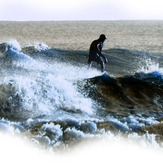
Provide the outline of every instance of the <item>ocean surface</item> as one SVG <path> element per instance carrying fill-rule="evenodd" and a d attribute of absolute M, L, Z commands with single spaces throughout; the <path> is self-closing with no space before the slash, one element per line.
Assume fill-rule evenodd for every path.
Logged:
<path fill-rule="evenodd" d="M 42 148 L 54 150 L 71 148 L 71 146 L 76 145 L 85 140 L 99 139 L 106 136 L 114 140 L 120 136 L 130 141 L 135 141 L 139 144 L 163 150 L 163 21 L 71 21 L 57 22 L 54 21 L 50 22 L 0 22 L 0 131 L 15 135 L 20 135 Z M 89 47 L 92 41 L 98 38 L 103 33 L 108 37 L 103 48 L 103 53 L 108 59 L 106 66 L 105 73 L 100 73 L 100 66 L 95 63 L 88 70 L 87 60 Z"/>

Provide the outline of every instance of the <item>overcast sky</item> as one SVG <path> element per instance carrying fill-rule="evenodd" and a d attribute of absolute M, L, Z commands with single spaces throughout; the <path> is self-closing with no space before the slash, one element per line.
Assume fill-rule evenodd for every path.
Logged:
<path fill-rule="evenodd" d="M 34 20 L 122 20 L 126 19 L 130 20 L 141 19 L 163 19 L 163 0 L 0 0 L 0 20 L 11 20 L 15 21 Z"/>

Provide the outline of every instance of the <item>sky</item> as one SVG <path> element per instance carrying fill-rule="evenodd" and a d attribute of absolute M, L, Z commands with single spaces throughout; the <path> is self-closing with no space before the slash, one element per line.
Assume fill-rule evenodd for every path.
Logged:
<path fill-rule="evenodd" d="M 5 20 L 20 21 L 24 21 L 33 20 L 31 21 L 40 20 L 135 20 L 154 19 L 163 20 L 163 0 L 0 0 L 0 21 Z"/>

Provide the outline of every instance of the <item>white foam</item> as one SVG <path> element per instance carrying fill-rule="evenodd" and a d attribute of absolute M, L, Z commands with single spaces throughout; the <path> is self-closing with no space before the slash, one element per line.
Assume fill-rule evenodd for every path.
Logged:
<path fill-rule="evenodd" d="M 92 75 L 92 76 L 98 73 L 97 71 L 91 73 L 90 71 L 87 75 L 83 70 L 77 71 L 76 67 L 65 64 L 54 63 L 54 65 L 50 64 L 46 64 L 38 61 L 31 61 L 31 64 L 23 63 L 23 67 L 27 69 L 25 73 L 20 73 L 16 71 L 9 76 L 6 76 L 3 81 L 6 84 L 12 84 L 16 92 L 14 93 L 19 95 L 22 101 L 22 104 L 25 110 L 40 112 L 39 111 L 46 113 L 44 114 L 50 114 L 52 110 L 53 112 L 59 108 L 74 110 L 75 111 L 80 110 L 88 114 L 93 114 L 93 106 L 91 98 L 85 98 L 82 94 L 78 92 L 76 87 L 74 84 L 75 81 Z"/>
<path fill-rule="evenodd" d="M 34 46 L 35 49 L 40 52 L 41 51 L 43 51 L 51 49 L 52 48 L 47 45 L 43 43 L 35 43 Z"/>
<path fill-rule="evenodd" d="M 129 129 L 128 125 L 125 123 L 123 123 L 117 119 L 116 119 L 112 117 L 110 117 L 108 121 L 110 121 L 108 122 L 118 127 L 120 131 L 121 130 L 124 131 L 128 131 Z"/>
<path fill-rule="evenodd" d="M 5 51 L 3 51 L 3 55 L 0 56 L 3 57 L 5 60 L 2 61 L 6 63 L 3 64 L 7 63 L 9 67 L 10 66 L 19 66 L 17 67 L 23 66 L 27 61 L 29 65 L 31 63 L 35 61 L 30 57 L 22 52 L 21 51 L 21 47 L 17 41 L 15 40 L 11 40 L 5 43 L 1 44 L 1 47 L 2 45 L 4 49 L 5 47 Z"/>
<path fill-rule="evenodd" d="M 21 51 L 21 47 L 17 40 L 13 40 L 15 39 L 8 41 L 8 45 L 13 49 L 20 52 Z"/>
<path fill-rule="evenodd" d="M 159 123 L 160 122 L 156 121 L 154 117 L 147 117 L 145 118 L 141 115 L 137 116 L 133 116 L 131 115 L 127 117 L 122 118 L 124 119 L 122 120 L 127 123 L 127 126 L 134 129 L 142 127 L 146 125 L 155 124 Z"/>
<path fill-rule="evenodd" d="M 15 91 L 15 95 L 19 95 L 22 103 L 22 107 L 20 111 L 26 110 L 31 112 L 33 117 L 33 113 L 36 113 L 49 115 L 54 114 L 59 110 L 63 109 L 66 112 L 62 112 L 62 119 L 70 117 L 66 111 L 73 111 L 74 115 L 73 113 L 70 118 L 74 117 L 74 119 L 83 120 L 87 119 L 88 120 L 93 117 L 86 115 L 94 115 L 94 109 L 92 100 L 89 98 L 85 98 L 82 94 L 78 92 L 76 87 L 73 83 L 78 81 L 76 80 L 81 80 L 87 78 L 93 77 L 102 74 L 98 71 L 93 69 L 89 70 L 88 71 L 86 67 L 74 66 L 64 63 L 59 63 L 55 62 L 52 64 L 35 60 L 26 55 L 22 53 L 19 44 L 13 42 L 9 51 L 14 60 L 14 55 L 18 60 L 19 62 L 23 60 L 28 60 L 28 57 L 30 62 L 21 62 L 21 66 L 26 69 L 25 73 L 21 73 L 21 74 L 16 71 L 14 72 L 12 69 L 12 74 L 5 77 L 1 83 L 8 84 L 12 86 Z M 128 124 L 113 118 L 108 121 L 124 131 L 128 131 L 129 127 L 138 126 L 146 124 L 150 124 L 154 122 L 154 119 L 150 118 L 146 119 L 141 119 L 137 117 L 128 117 Z M 58 134 L 58 138 L 61 136 L 62 132 L 59 125 L 50 124 L 46 124 L 42 126 L 42 130 L 46 130 L 48 129 L 57 134 Z M 74 128 L 67 128 L 66 131 L 77 136 L 77 138 L 86 137 L 86 134 Z M 12 132 L 18 132 L 16 131 L 19 127 L 15 128 L 15 125 L 6 123 L 0 123 L 1 128 L 8 130 Z M 38 141 L 43 138 L 47 144 L 53 144 L 47 136 L 38 135 L 32 140 Z M 30 125 L 33 123 L 34 119 L 28 119 L 27 124 Z M 81 114 L 76 116 L 75 113 L 79 111 L 83 112 Z M 92 129 L 97 130 L 96 126 L 92 124 Z M 15 65 L 19 66 L 18 61 Z M 156 64 L 155 70 L 158 66 Z M 153 71 L 152 67 L 150 71 Z M 58 118 L 56 113 L 56 119 Z M 147 139 L 143 139 L 144 142 Z"/>
<path fill-rule="evenodd" d="M 17 134 L 25 131 L 24 127 L 18 122 L 11 122 L 3 118 L 1 119 L 0 120 L 0 131 L 1 131 L 15 135 L 13 134 Z"/>
<path fill-rule="evenodd" d="M 54 123 L 48 123 L 44 124 L 41 128 L 43 130 L 48 130 L 55 135 L 55 136 L 54 140 L 56 141 L 60 141 L 58 140 L 61 136 L 62 138 L 63 133 L 60 125 L 56 124 L 58 125 L 54 125 Z"/>
<path fill-rule="evenodd" d="M 85 135 L 82 131 L 75 129 L 77 128 L 68 128 L 64 131 L 69 135 L 70 135 L 71 139 L 74 140 L 82 140 L 80 139 L 86 137 L 86 133 Z"/>
<path fill-rule="evenodd" d="M 150 58 L 145 58 L 143 65 L 139 65 L 142 66 L 136 71 L 139 72 L 150 73 L 154 72 L 158 72 L 158 74 L 163 74 L 163 68 L 160 67 L 159 63 L 156 62 Z"/>

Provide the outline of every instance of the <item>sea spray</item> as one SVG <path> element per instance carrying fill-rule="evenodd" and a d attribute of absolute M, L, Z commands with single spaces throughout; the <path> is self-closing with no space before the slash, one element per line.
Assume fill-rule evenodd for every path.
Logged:
<path fill-rule="evenodd" d="M 113 77 L 111 70 L 107 68 L 109 73 L 103 76 L 97 68 L 87 69 L 86 56 L 84 52 L 74 51 L 57 50 L 54 48 L 43 48 L 37 47 L 29 53 L 24 52 L 17 44 L 15 48 L 7 43 L 8 49 L 2 50 L 1 70 L 0 93 L 1 94 L 0 101 L 1 108 L 0 113 L 2 120 L 0 123 L 1 128 L 14 133 L 18 131 L 24 134 L 27 139 L 31 140 L 37 144 L 49 149 L 54 149 L 63 145 L 69 148 L 71 144 L 76 144 L 80 141 L 92 138 L 100 137 L 105 134 L 111 136 L 111 138 L 116 137 L 117 133 L 123 134 L 140 139 L 145 144 L 151 144 L 157 147 L 162 146 L 158 138 L 162 139 L 160 135 L 156 139 L 156 135 L 149 134 L 144 127 L 156 124 L 160 125 L 162 114 L 162 83 L 160 79 L 160 74 L 155 73 L 152 77 L 150 73 L 143 72 L 139 72 L 134 75 L 117 77 Z M 139 53 L 132 53 L 132 50 L 113 50 L 109 52 L 110 62 L 114 61 L 111 66 L 117 71 L 123 68 L 118 66 L 131 66 L 129 58 L 133 58 Z M 151 70 L 151 74 L 158 66 L 156 63 L 155 68 Z M 139 58 L 137 56 L 135 63 Z M 160 66 L 158 71 L 162 70 Z M 24 130 L 18 130 L 22 127 Z M 117 55 L 115 59 L 114 55 Z M 121 57 L 123 59 L 117 59 Z M 143 134 L 138 135 L 137 133 Z"/>
<path fill-rule="evenodd" d="M 97 74 L 99 72 L 93 71 L 94 72 L 88 71 L 87 75 L 84 72 L 85 68 L 76 67 L 63 63 L 53 62 L 53 64 L 50 64 L 33 59 L 27 55 L 21 52 L 21 49 L 18 43 L 15 41 L 10 43 L 4 46 L 9 46 L 9 49 L 5 53 L 12 59 L 11 66 L 12 67 L 5 69 L 10 73 L 11 70 L 11 75 L 6 76 L 2 85 L 7 83 L 11 86 L 14 91 L 15 96 L 11 98 L 10 103 L 14 103 L 14 106 L 17 105 L 14 110 L 19 108 L 19 111 L 26 111 L 31 112 L 31 116 L 37 114 L 42 115 L 46 114 L 50 114 L 55 111 L 59 109 L 75 111 L 81 111 L 86 113 L 91 114 L 93 108 L 91 99 L 83 97 L 83 95 L 78 92 L 74 84 L 75 81 L 89 76 L 94 74 L 93 73 Z M 15 104 L 15 97 L 19 98 L 19 103 Z M 10 97 L 10 94 L 6 95 Z M 12 66 L 14 63 L 14 67 Z M 5 59 L 8 60 L 8 58 Z M 12 113 L 12 107 L 11 110 Z"/>
<path fill-rule="evenodd" d="M 143 59 L 142 58 L 139 64 L 140 67 L 138 68 L 137 72 L 150 73 L 155 72 L 159 72 L 163 74 L 163 68 L 160 67 L 159 63 L 154 60 L 151 58 L 147 56 L 144 56 Z"/>

